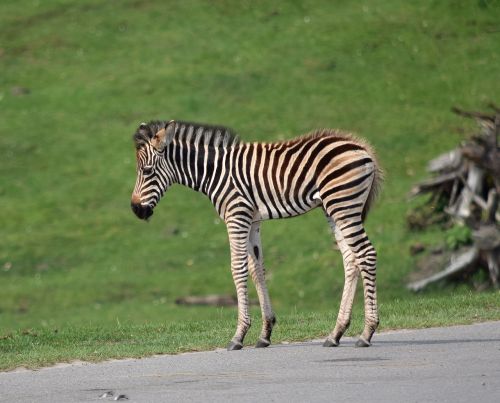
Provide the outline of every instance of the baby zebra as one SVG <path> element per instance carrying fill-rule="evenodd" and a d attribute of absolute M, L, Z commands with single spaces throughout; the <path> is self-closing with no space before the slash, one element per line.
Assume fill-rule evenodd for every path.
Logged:
<path fill-rule="evenodd" d="M 228 128 L 177 121 L 154 121 L 140 125 L 134 136 L 137 161 L 137 178 L 131 201 L 132 210 L 141 219 L 149 219 L 163 194 L 174 183 L 185 185 L 208 196 L 221 218 L 225 221 L 229 237 L 232 275 L 236 288 L 238 303 L 238 322 L 235 334 L 228 346 L 228 351 L 241 349 L 250 324 L 247 282 L 249 272 L 255 284 L 261 308 L 263 324 L 257 347 L 267 347 L 270 343 L 272 330 L 275 320 L 266 285 L 260 234 L 260 224 L 262 220 L 297 216 L 319 206 L 323 209 L 342 253 L 345 273 L 345 282 L 336 325 L 323 344 L 328 347 L 336 346 L 349 325 L 357 280 L 361 273 L 364 289 L 365 326 L 356 346 L 368 346 L 379 322 L 376 292 L 376 252 L 365 232 L 363 221 L 381 183 L 381 172 L 372 149 L 366 142 L 338 130 L 322 129 L 292 140 L 269 143 L 244 143 Z"/>

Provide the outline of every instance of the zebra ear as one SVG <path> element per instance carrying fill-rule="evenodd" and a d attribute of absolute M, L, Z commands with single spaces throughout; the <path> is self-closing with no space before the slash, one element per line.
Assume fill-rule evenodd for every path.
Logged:
<path fill-rule="evenodd" d="M 156 149 L 160 152 L 162 152 L 172 139 L 173 135 L 175 131 L 175 122 L 172 120 L 167 123 L 164 128 L 160 129 L 154 136 L 151 141 L 151 143 L 155 149 Z"/>

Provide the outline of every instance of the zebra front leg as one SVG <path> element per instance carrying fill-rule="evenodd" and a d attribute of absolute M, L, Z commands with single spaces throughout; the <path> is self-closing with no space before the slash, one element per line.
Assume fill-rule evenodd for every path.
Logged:
<path fill-rule="evenodd" d="M 238 305 L 238 322 L 235 334 L 227 347 L 227 350 L 240 350 L 243 346 L 243 340 L 251 324 L 249 312 L 248 291 L 247 287 L 248 271 L 248 246 L 249 230 L 250 222 L 246 226 L 244 220 L 233 220 L 227 223 L 231 254 L 231 270 L 236 289 Z"/>
<path fill-rule="evenodd" d="M 339 345 L 340 338 L 341 338 L 349 326 L 350 322 L 354 297 L 359 274 L 359 270 L 355 265 L 355 261 L 354 256 L 347 244 L 339 229 L 335 227 L 333 220 L 329 217 L 327 217 L 333 232 L 334 232 L 337 243 L 342 254 L 343 260 L 345 280 L 341 302 L 335 327 L 331 333 L 324 342 L 323 346 L 328 347 L 335 347 Z"/>
<path fill-rule="evenodd" d="M 261 333 L 258 341 L 255 347 L 266 347 L 270 345 L 271 341 L 271 335 L 273 327 L 276 321 L 271 305 L 269 296 L 265 281 L 265 269 L 263 263 L 263 253 L 261 245 L 260 232 L 260 221 L 252 224 L 249 237 L 248 253 L 249 261 L 248 261 L 250 272 L 256 288 L 261 309 L 263 323 Z"/>

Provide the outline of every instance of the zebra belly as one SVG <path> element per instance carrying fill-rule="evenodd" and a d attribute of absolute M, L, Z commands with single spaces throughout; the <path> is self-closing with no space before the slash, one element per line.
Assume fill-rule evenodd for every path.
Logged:
<path fill-rule="evenodd" d="M 288 218 L 298 216 L 303 214 L 321 205 L 321 200 L 318 193 L 316 197 L 312 200 L 307 202 L 303 202 L 299 204 L 292 203 L 284 205 L 279 207 L 262 203 L 258 203 L 256 215 L 256 221 L 271 219 Z"/>

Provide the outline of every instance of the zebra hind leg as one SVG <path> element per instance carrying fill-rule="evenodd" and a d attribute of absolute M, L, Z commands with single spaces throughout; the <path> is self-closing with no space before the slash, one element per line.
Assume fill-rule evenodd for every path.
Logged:
<path fill-rule="evenodd" d="M 376 252 L 365 231 L 360 210 L 359 213 L 352 213 L 334 218 L 332 212 L 326 213 L 332 226 L 335 221 L 335 233 L 344 259 L 345 281 L 343 295 L 336 326 L 325 342 L 324 346 L 336 346 L 349 324 L 357 278 L 360 273 L 363 281 L 364 299 L 365 323 L 363 332 L 356 344 L 357 347 L 367 347 L 371 345 L 371 339 L 379 323 L 376 287 Z"/>
<path fill-rule="evenodd" d="M 336 228 L 333 219 L 327 215 L 328 220 L 336 239 L 343 258 L 344 272 L 345 277 L 344 281 L 344 285 L 341 302 L 335 327 L 331 333 L 324 342 L 323 346 L 328 347 L 334 347 L 338 346 L 341 338 L 349 326 L 350 322 L 354 296 L 359 275 L 359 270 L 355 263 L 354 255 L 348 246 L 340 230 Z"/>
<path fill-rule="evenodd" d="M 256 287 L 257 292 L 261 309 L 263 323 L 261 333 L 256 345 L 256 347 L 268 347 L 271 343 L 271 335 L 273 327 L 276 322 L 275 316 L 272 309 L 268 292 L 265 281 L 265 269 L 263 263 L 263 255 L 260 237 L 260 221 L 252 224 L 249 236 L 248 261 L 250 273 L 253 281 Z"/>
<path fill-rule="evenodd" d="M 365 323 L 363 332 L 356 344 L 357 347 L 367 347 L 371 345 L 371 339 L 375 331 L 379 324 L 379 318 L 377 302 L 376 281 L 376 266 L 377 256 L 375 250 L 365 233 L 365 240 L 360 246 L 357 254 L 359 255 L 358 262 L 363 282 L 364 298 Z"/>
<path fill-rule="evenodd" d="M 340 231 L 349 250 L 354 256 L 355 265 L 361 275 L 363 283 L 365 323 L 363 332 L 355 345 L 358 347 L 367 347 L 371 345 L 371 339 L 379 323 L 379 319 L 377 303 L 376 282 L 376 265 L 377 259 L 376 252 L 364 229 L 360 215 L 359 218 L 349 222 L 343 221 L 338 223 Z"/>

